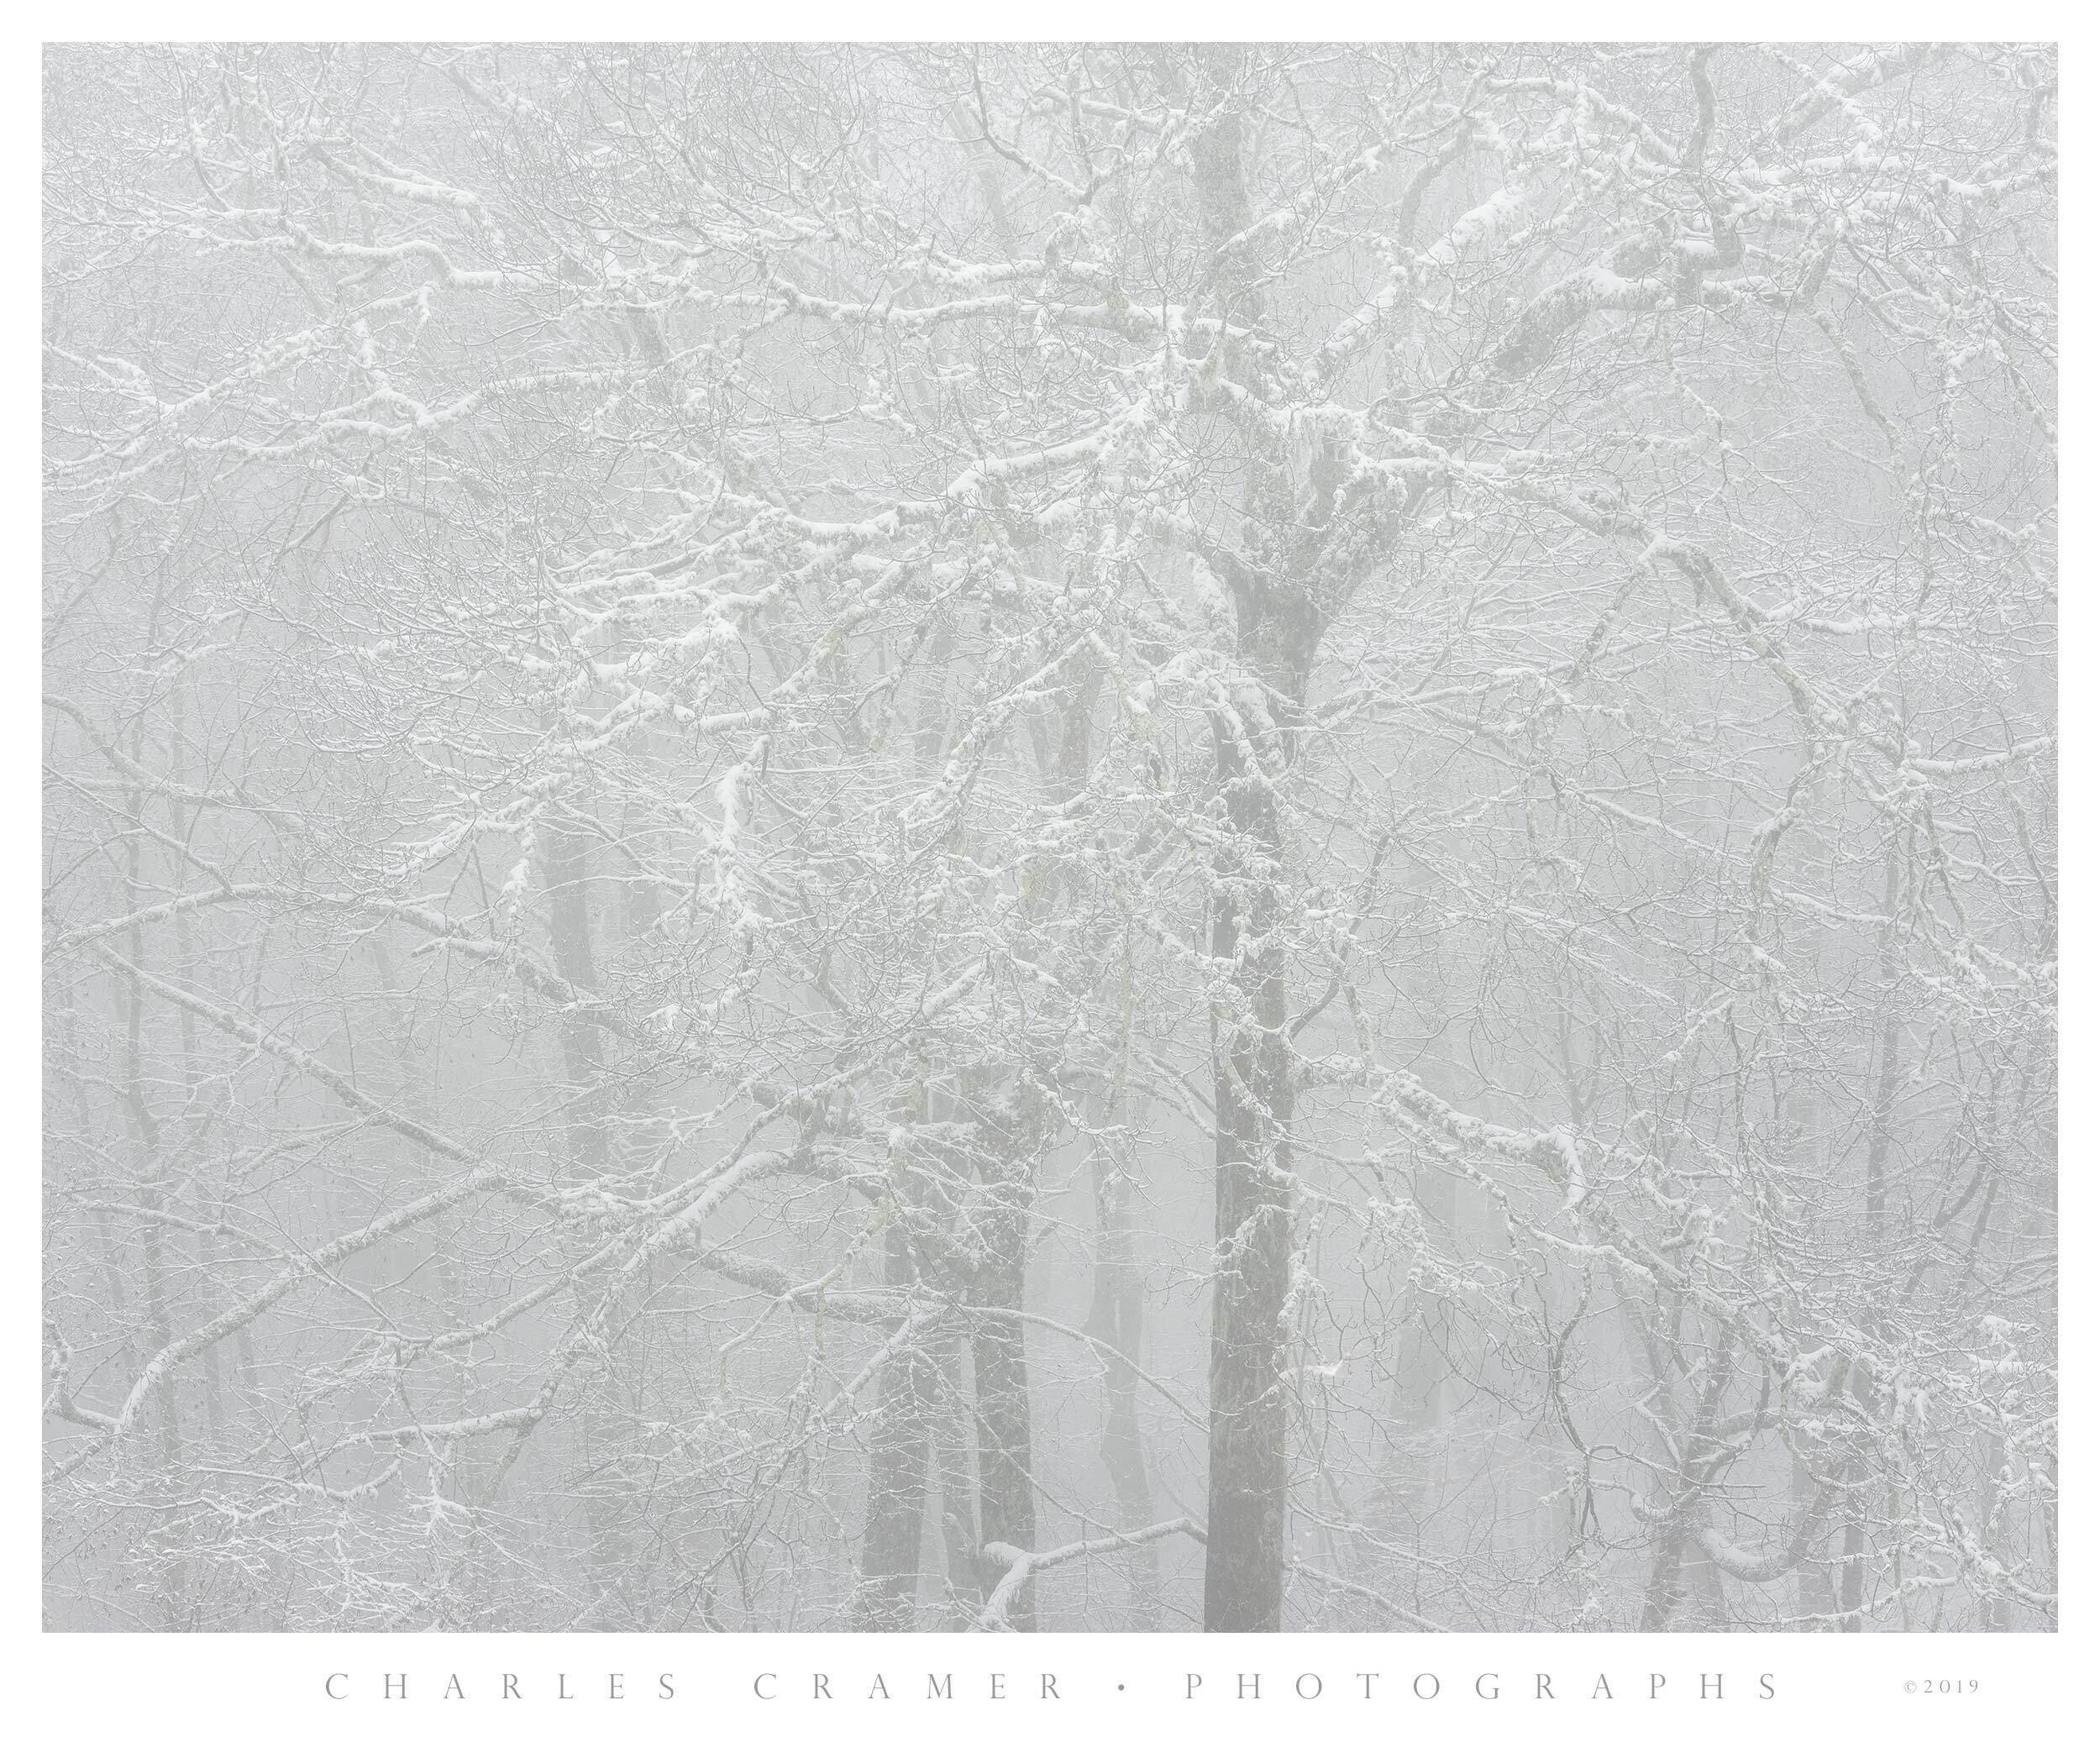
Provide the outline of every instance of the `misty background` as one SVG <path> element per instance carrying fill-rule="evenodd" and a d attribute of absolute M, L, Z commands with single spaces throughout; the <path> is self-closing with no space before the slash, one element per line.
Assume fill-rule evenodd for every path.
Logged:
<path fill-rule="evenodd" d="M 2038 1629 L 2056 1623 L 2055 53 L 2023 45 L 113 45 L 52 48 L 45 60 L 45 1622 L 60 1629 Z"/>

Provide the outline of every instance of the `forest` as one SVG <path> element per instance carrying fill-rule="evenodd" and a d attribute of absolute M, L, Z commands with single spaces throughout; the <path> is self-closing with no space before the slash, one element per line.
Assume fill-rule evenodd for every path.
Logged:
<path fill-rule="evenodd" d="M 45 50 L 43 191 L 43 1583 L 45 1625 L 66 1630 L 2040 1631 L 2056 1627 L 2056 57 L 2046 45 L 92 45 Z"/>

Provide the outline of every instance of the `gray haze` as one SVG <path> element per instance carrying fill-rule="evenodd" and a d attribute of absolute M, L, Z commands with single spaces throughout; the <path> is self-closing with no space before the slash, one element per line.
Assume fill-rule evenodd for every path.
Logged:
<path fill-rule="evenodd" d="M 47 1623 L 64 1629 L 2037 1629 L 2055 1625 L 2055 85 L 2047 47 L 1354 46 L 64 47 L 45 61 L 45 1409 Z"/>

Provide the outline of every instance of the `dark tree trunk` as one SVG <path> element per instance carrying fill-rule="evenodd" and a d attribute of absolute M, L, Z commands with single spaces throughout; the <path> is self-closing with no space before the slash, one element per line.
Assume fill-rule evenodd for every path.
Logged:
<path fill-rule="evenodd" d="M 1123 1157 L 1103 1146 L 1095 1154 L 1095 1190 L 1098 1225 L 1092 1299 L 1084 1330 L 1115 1352 L 1104 1360 L 1104 1419 L 1100 1454 L 1116 1498 L 1118 1524 L 1133 1530 L 1152 1522 L 1152 1502 L 1142 1442 L 1137 1400 L 1137 1367 L 1143 1357 L 1144 1273 L 1137 1255 L 1133 1186 Z M 1157 1557 L 1150 1545 L 1130 1551 L 1134 1599 L 1142 1605 L 1149 1603 Z"/>
<path fill-rule="evenodd" d="M 1677 1467 L 1670 1490 L 1670 1511 L 1659 1540 L 1643 1606 L 1642 1631 L 1655 1632 L 1669 1629 L 1681 1597 L 1688 1550 L 1694 1547 L 1694 1531 L 1709 1494 L 1709 1480 L 1721 1463 L 1715 1455 L 1714 1426 L 1735 1367 L 1735 1336 L 1732 1330 L 1724 1332 L 1720 1345 L 1712 1359 L 1695 1414 L 1680 1437 Z"/>
<path fill-rule="evenodd" d="M 1029 1169 L 1017 1160 L 1005 1162 L 996 1173 L 989 1162 L 984 1164 L 984 1254 L 972 1304 L 983 1309 L 973 1314 L 972 1352 L 979 1414 L 979 1493 L 981 1541 L 1031 1550 L 1036 1547 L 1031 1413 L 1023 1327 L 1016 1316 L 1024 1304 L 1027 1220 L 1032 1197 Z M 1032 1584 L 1024 1586 L 1008 1608 L 1009 1624 L 1015 1631 L 1033 1631 L 1035 1624 Z M 990 1587 L 1005 1569 L 987 1559 L 984 1583 Z"/>
<path fill-rule="evenodd" d="M 975 1477 L 972 1467 L 963 1340 L 958 1329 L 942 1330 L 933 1341 L 933 1358 L 939 1401 L 932 1418 L 933 1467 L 937 1478 L 947 1619 L 951 1630 L 966 1626 L 979 1610 L 983 1599 Z"/>
<path fill-rule="evenodd" d="M 1215 1113 L 1215 1276 L 1213 1293 L 1205 1629 L 1273 1632 L 1282 1626 L 1289 1468 L 1285 1313 L 1293 1249 L 1292 1085 L 1285 963 L 1278 928 L 1283 920 L 1284 827 L 1276 784 L 1294 760 L 1308 678 L 1331 607 L 1350 584 L 1340 569 L 1324 576 L 1320 567 L 1341 474 L 1324 453 L 1307 476 L 1271 433 L 1249 428 L 1241 554 L 1214 548 L 1236 602 L 1237 664 L 1263 689 L 1263 707 L 1222 706 L 1212 721 L 1227 830 L 1215 866 L 1210 947 L 1234 967 L 1213 1011 Z M 1253 254 L 1236 242 L 1250 221 L 1247 118 L 1232 98 L 1242 50 L 1221 45 L 1209 51 L 1205 77 L 1212 113 L 1190 145 L 1196 206 L 1212 255 L 1207 287 L 1231 322 L 1255 328 L 1264 317 L 1264 299 Z M 1218 368 L 1228 376 L 1260 367 L 1229 333 L 1220 332 Z"/>
<path fill-rule="evenodd" d="M 1230 1013 L 1220 1028 L 1215 1073 L 1215 1270 L 1210 1367 L 1209 1526 L 1205 1612 L 1207 1631 L 1272 1631 L 1280 1628 L 1287 1462 L 1282 1314 L 1288 1288 L 1294 1213 L 1289 1136 L 1292 1110 L 1282 980 L 1250 959 L 1232 985 L 1249 1007 Z M 1213 926 L 1213 952 L 1229 959 L 1242 945 L 1258 946 L 1259 918 L 1247 925 L 1228 896 L 1221 896 Z"/>
<path fill-rule="evenodd" d="M 1294 1198 L 1290 1133 L 1294 1109 L 1284 959 L 1276 932 L 1281 919 L 1282 826 L 1277 796 L 1252 722 L 1238 716 L 1214 721 L 1215 750 L 1229 827 L 1213 903 L 1211 952 L 1234 966 L 1226 997 L 1215 1014 L 1215 1259 L 1210 1371 L 1209 1523 L 1204 1626 L 1207 1631 L 1273 1631 L 1281 1629 L 1289 1461 L 1284 1377 Z M 1318 628 L 1309 608 L 1289 612 L 1242 592 L 1240 641 L 1242 663 L 1263 677 L 1278 710 L 1299 701 Z M 1272 747 L 1277 770 L 1289 762 L 1288 727 Z"/>
<path fill-rule="evenodd" d="M 927 1351 L 915 1336 L 884 1368 L 872 1436 L 867 1508 L 859 1577 L 853 1605 L 853 1625 L 860 1631 L 910 1631 L 915 1627 L 930 1451 L 929 1420 L 937 1377 Z M 891 1289 L 909 1292 L 916 1278 L 916 1267 L 909 1228 L 901 1215 L 885 1230 L 885 1281 Z"/>

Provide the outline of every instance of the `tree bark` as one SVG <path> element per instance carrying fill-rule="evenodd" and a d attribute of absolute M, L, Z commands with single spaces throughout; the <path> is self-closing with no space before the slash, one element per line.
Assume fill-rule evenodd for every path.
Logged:
<path fill-rule="evenodd" d="M 1294 1203 L 1291 1131 L 1294 1107 L 1284 963 L 1274 934 L 1282 907 L 1275 884 L 1282 867 L 1282 832 L 1277 796 L 1243 717 L 1213 721 L 1218 771 L 1225 794 L 1229 835 L 1219 862 L 1212 917 L 1212 955 L 1235 965 L 1215 1021 L 1215 1267 L 1210 1373 L 1209 1507 L 1205 1619 L 1205 1631 L 1273 1631 L 1280 1629 L 1289 1467 L 1284 1372 Z M 1276 623 L 1245 596 L 1241 600 L 1242 657 L 1252 668 L 1296 678 L 1285 693 L 1299 697 L 1312 642 L 1305 640 L 1303 658 L 1276 658 Z"/>
<path fill-rule="evenodd" d="M 984 1166 L 983 1236 L 985 1251 L 973 1292 L 974 1314 L 971 1342 L 979 1415 L 979 1488 L 980 1544 L 1003 1543 L 1026 1550 L 1036 1547 L 1031 1410 L 1023 1327 L 1017 1316 L 1024 1304 L 1026 1221 L 1034 1197 L 1028 1168 L 1016 1160 L 1003 1156 L 997 1168 L 989 1157 Z M 1017 1592 L 1006 1613 L 1014 1631 L 1035 1630 L 1033 1582 Z M 995 1585 L 1005 1566 L 986 1557 L 984 1582 L 988 1589 Z"/>
<path fill-rule="evenodd" d="M 869 1490 L 861 1563 L 852 1615 L 857 1631 L 910 1631 L 916 1623 L 930 1446 L 929 1419 L 937 1379 L 928 1352 L 916 1339 L 890 1359 L 883 1372 L 869 1455 Z M 916 1279 L 917 1268 L 906 1212 L 901 1204 L 885 1233 L 885 1283 L 890 1288 L 908 1293 Z"/>

